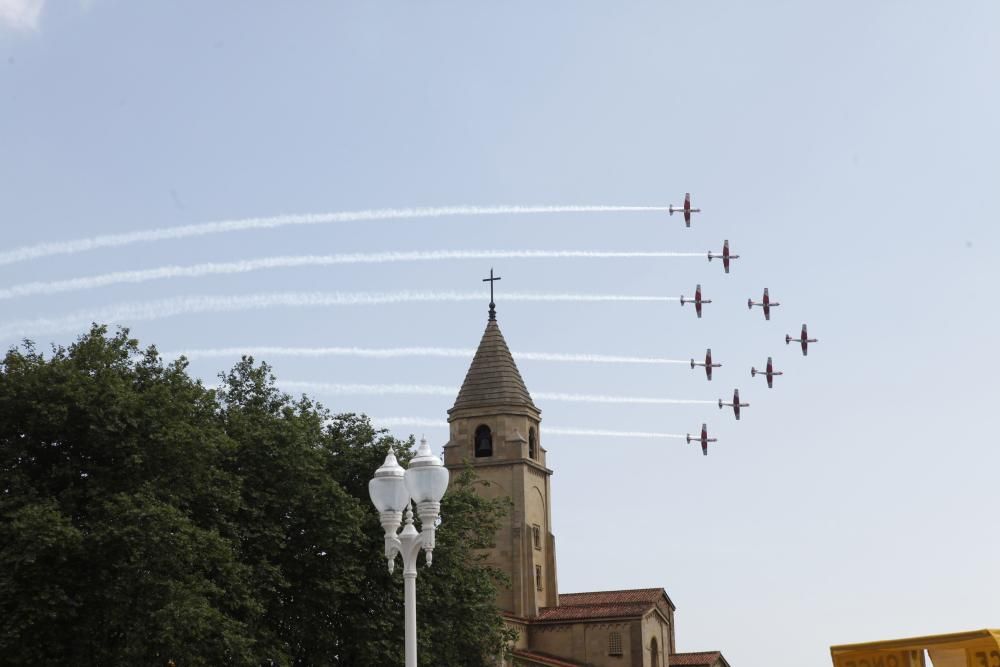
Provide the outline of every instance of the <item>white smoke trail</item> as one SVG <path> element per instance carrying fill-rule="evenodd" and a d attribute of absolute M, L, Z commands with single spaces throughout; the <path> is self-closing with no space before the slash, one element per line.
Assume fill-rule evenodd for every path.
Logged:
<path fill-rule="evenodd" d="M 182 350 L 162 353 L 163 358 L 172 359 L 182 355 L 191 360 L 202 358 L 235 357 L 249 355 L 257 357 L 278 356 L 301 357 L 351 356 L 384 359 L 406 357 L 422 357 L 471 358 L 476 350 L 472 348 L 445 348 L 423 347 L 386 348 L 330 347 L 317 347 L 313 348 L 297 347 L 249 346 L 245 347 L 236 347 Z"/>
<path fill-rule="evenodd" d="M 533 397 L 543 400 L 574 402 L 605 403 L 630 404 L 640 404 L 685 405 L 706 404 L 715 405 L 718 401 L 710 400 L 682 399 L 673 399 L 650 397 L 639 397 L 595 395 L 539 392 L 533 392 Z"/>
<path fill-rule="evenodd" d="M 412 395 L 457 396 L 458 388 L 449 386 L 408 384 L 349 384 L 303 381 L 280 381 L 279 385 L 289 390 L 311 391 L 335 395 Z M 533 392 L 532 396 L 537 399 L 551 401 L 620 404 L 689 405 L 715 405 L 718 401 L 711 400 L 679 399 L 578 394 L 539 392 Z"/>
<path fill-rule="evenodd" d="M 516 357 L 529 360 L 561 362 L 602 363 L 637 364 L 689 364 L 689 360 L 684 360 L 650 357 L 642 357 L 611 355 L 583 354 L 541 353 L 524 352 L 522 353 L 512 353 Z"/>
<path fill-rule="evenodd" d="M 454 387 L 435 385 L 401 384 L 353 384 L 331 383 L 304 381 L 279 381 L 279 387 L 291 391 L 310 391 L 333 395 L 395 395 L 454 396 L 458 394 L 458 389 Z"/>
<path fill-rule="evenodd" d="M 379 426 L 388 428 L 400 426 L 412 426 L 432 428 L 448 428 L 448 422 L 444 420 L 412 417 L 370 417 L 371 422 Z"/>
<path fill-rule="evenodd" d="M 485 250 L 451 251 L 430 251 L 362 253 L 324 255 L 282 256 L 219 263 L 207 263 L 185 266 L 172 265 L 143 270 L 122 271 L 64 280 L 26 283 L 0 289 L 0 300 L 36 295 L 44 295 L 93 289 L 119 284 L 132 284 L 158 280 L 181 278 L 195 278 L 213 275 L 239 274 L 262 270 L 316 266 L 481 259 L 547 259 L 580 258 L 586 259 L 704 257 L 704 253 L 623 251 L 529 250 L 495 251 Z"/>
<path fill-rule="evenodd" d="M 49 256 L 80 253 L 100 248 L 119 247 L 133 244 L 258 229 L 268 229 L 293 225 L 311 225 L 363 221 L 396 220 L 459 216 L 514 215 L 563 213 L 667 211 L 667 206 L 590 206 L 557 205 L 553 206 L 460 206 L 381 209 L 313 214 L 283 215 L 220 221 L 99 236 L 68 241 L 43 243 L 0 252 L 0 266 Z"/>
<path fill-rule="evenodd" d="M 232 312 L 280 307 L 304 307 L 394 304 L 412 302 L 448 302 L 477 301 L 483 298 L 479 292 L 423 292 L 403 291 L 384 293 L 298 292 L 282 292 L 232 296 L 215 296 L 211 295 L 180 297 L 154 301 L 121 304 L 97 309 L 80 311 L 64 317 L 14 321 L 0 326 L 0 341 L 87 328 L 92 322 L 119 323 L 154 320 L 185 314 Z M 677 297 L 621 295 L 508 293 L 502 298 L 506 301 L 541 302 L 659 302 L 678 301 Z"/>
<path fill-rule="evenodd" d="M 677 439 L 685 439 L 685 434 L 677 434 L 657 432 L 625 431 L 559 428 L 546 428 L 545 432 L 549 434 L 573 436 L 616 437 L 628 438 Z"/>
<path fill-rule="evenodd" d="M 655 439 L 685 439 L 685 434 L 679 434 L 655 432 L 605 430 L 547 427 L 543 430 L 549 435 L 556 435 L 590 437 L 609 437 Z M 371 417 L 371 422 L 377 426 L 388 428 L 412 426 L 426 428 L 448 428 L 447 421 L 412 417 Z"/>
<path fill-rule="evenodd" d="M 238 357 L 244 355 L 259 357 L 279 356 L 304 357 L 344 356 L 385 359 L 405 357 L 429 357 L 470 359 L 477 351 L 473 348 L 407 347 L 397 348 L 315 347 L 247 346 L 222 348 L 194 349 L 162 353 L 163 358 L 173 359 L 182 355 L 190 359 L 228 357 Z M 526 352 L 512 352 L 515 358 L 535 361 L 577 363 L 638 364 L 648 365 L 667 364 L 689 364 L 689 360 L 611 355 Z"/>

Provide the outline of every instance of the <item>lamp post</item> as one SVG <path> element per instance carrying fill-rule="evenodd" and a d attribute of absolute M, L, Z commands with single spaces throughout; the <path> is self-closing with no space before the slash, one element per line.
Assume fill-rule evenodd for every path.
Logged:
<path fill-rule="evenodd" d="M 440 514 L 440 502 L 447 488 L 450 473 L 433 453 L 423 438 L 416 454 L 405 471 L 399 464 L 391 447 L 382 466 L 376 470 L 374 478 L 369 482 L 370 497 L 379 513 L 382 526 L 385 532 L 385 555 L 389 572 L 393 572 L 396 554 L 402 555 L 403 565 L 405 616 L 405 667 L 417 667 L 416 614 L 416 566 L 419 553 L 423 548 L 427 566 L 431 565 L 435 539 L 435 524 Z M 413 522 L 413 505 L 415 501 L 422 529 L 418 532 Z M 402 522 L 404 527 L 399 531 Z"/>

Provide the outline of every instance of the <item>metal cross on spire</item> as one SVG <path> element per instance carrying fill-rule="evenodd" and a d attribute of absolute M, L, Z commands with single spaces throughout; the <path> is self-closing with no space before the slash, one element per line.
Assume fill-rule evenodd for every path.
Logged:
<path fill-rule="evenodd" d="M 491 266 L 490 277 L 482 279 L 483 282 L 490 282 L 490 294 L 491 292 L 489 308 L 489 321 L 495 321 L 496 317 L 495 303 L 494 300 L 494 282 L 502 279 L 498 276 L 494 277 L 493 269 Z"/>

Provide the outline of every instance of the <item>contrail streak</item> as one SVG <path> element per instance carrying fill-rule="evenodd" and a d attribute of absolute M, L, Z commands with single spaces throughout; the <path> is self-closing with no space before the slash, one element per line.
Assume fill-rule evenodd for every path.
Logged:
<path fill-rule="evenodd" d="M 99 236 L 68 241 L 42 243 L 0 252 L 0 266 L 49 256 L 82 253 L 100 248 L 119 247 L 133 244 L 258 229 L 269 229 L 294 225 L 312 225 L 362 221 L 396 220 L 461 216 L 512 215 L 565 213 L 666 211 L 669 207 L 657 206 L 575 205 L 555 205 L 551 206 L 458 206 L 380 209 L 312 214 L 284 215 L 227 220 Z"/>
<path fill-rule="evenodd" d="M 330 394 L 345 395 L 412 395 L 455 396 L 459 393 L 457 387 L 434 385 L 402 384 L 348 384 L 302 381 L 283 381 L 278 384 L 289 390 L 313 391 Z M 532 396 L 537 399 L 550 401 L 621 404 L 690 405 L 715 405 L 718 401 L 689 399 L 675 399 L 652 397 L 637 397 L 541 392 L 533 392 Z"/>
<path fill-rule="evenodd" d="M 679 434 L 655 432 L 605 430 L 547 427 L 544 429 L 546 434 L 554 435 L 633 438 L 656 439 L 685 439 L 685 435 Z M 377 426 L 389 428 L 393 427 L 410 426 L 432 428 L 448 428 L 448 423 L 443 420 L 409 417 L 371 417 L 371 422 Z"/>
<path fill-rule="evenodd" d="M 683 399 L 674 399 L 650 397 L 631 397 L 623 396 L 589 395 L 560 393 L 536 392 L 532 395 L 537 399 L 545 400 L 575 402 L 606 403 L 633 404 L 689 405 L 702 404 L 716 405 L 717 401 L 709 400 Z"/>
<path fill-rule="evenodd" d="M 677 434 L 657 432 L 623 431 L 582 429 L 554 428 L 546 428 L 546 433 L 559 435 L 580 436 L 612 437 L 635 438 L 649 438 L 658 439 L 662 438 L 677 439 L 683 439 L 687 436 L 683 434 Z"/>
<path fill-rule="evenodd" d="M 53 281 L 26 283 L 0 289 L 0 300 L 37 295 L 45 295 L 93 289 L 119 284 L 131 284 L 178 278 L 196 278 L 214 275 L 238 274 L 271 269 L 358 264 L 382 264 L 386 263 L 484 259 L 553 259 L 576 258 L 586 259 L 704 257 L 704 253 L 644 251 L 521 250 L 501 251 L 480 250 L 456 251 L 442 250 L 436 251 L 392 252 L 321 255 L 282 256 L 183 266 L 171 265 L 149 269 L 114 272 L 92 276 Z"/>
<path fill-rule="evenodd" d="M 228 357 L 238 357 L 242 355 L 251 355 L 257 357 L 279 356 L 300 357 L 315 357 L 342 356 L 387 359 L 405 357 L 472 358 L 477 350 L 473 348 L 408 347 L 396 348 L 322 347 L 298 347 L 248 346 L 204 349 L 193 349 L 162 353 L 163 358 L 175 358 L 183 355 L 189 359 Z M 550 362 L 660 365 L 665 364 L 689 364 L 689 360 L 613 355 L 524 352 L 513 352 L 514 358 Z"/>
<path fill-rule="evenodd" d="M 305 307 L 394 304 L 413 302 L 457 302 L 482 300 L 482 294 L 477 292 L 425 292 L 403 291 L 383 293 L 303 292 L 280 292 L 243 295 L 207 295 L 171 298 L 162 300 L 121 304 L 90 310 L 84 310 L 59 318 L 44 318 L 14 321 L 0 326 L 0 340 L 85 329 L 93 322 L 112 323 L 155 320 L 179 315 L 215 312 L 231 312 L 286 307 Z M 662 302 L 677 301 L 678 297 L 624 295 L 508 293 L 502 298 L 506 301 L 541 302 Z"/>

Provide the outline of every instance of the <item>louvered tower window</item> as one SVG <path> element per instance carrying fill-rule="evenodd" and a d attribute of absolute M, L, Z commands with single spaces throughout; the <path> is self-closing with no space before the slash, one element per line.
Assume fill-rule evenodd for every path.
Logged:
<path fill-rule="evenodd" d="M 609 633 L 608 640 L 608 656 L 622 656 L 622 641 L 620 632 L 613 631 Z"/>

